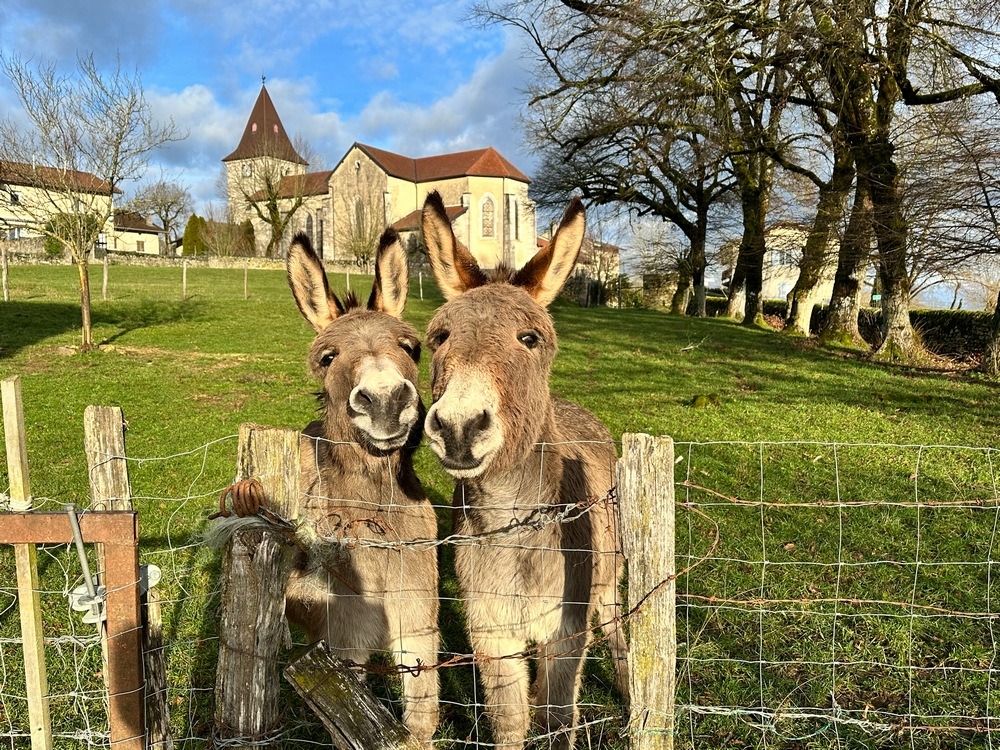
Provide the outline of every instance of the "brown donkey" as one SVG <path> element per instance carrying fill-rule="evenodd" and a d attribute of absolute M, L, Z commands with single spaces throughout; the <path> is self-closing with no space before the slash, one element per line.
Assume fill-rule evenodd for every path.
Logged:
<path fill-rule="evenodd" d="M 438 578 L 435 546 L 406 543 L 437 538 L 436 518 L 412 466 L 412 455 L 421 438 L 424 411 L 417 392 L 419 336 L 401 317 L 408 290 L 408 271 L 405 253 L 395 232 L 387 230 L 380 242 L 375 267 L 375 284 L 365 309 L 350 294 L 344 302 L 331 293 L 320 261 L 303 233 L 294 238 L 287 261 L 289 283 L 301 313 L 317 332 L 309 353 L 310 370 L 322 383 L 323 418 L 305 428 L 302 443 L 303 518 L 321 540 L 293 575 L 285 595 L 288 618 L 303 626 L 311 640 L 325 639 L 338 657 L 363 664 L 375 650 L 390 650 L 394 662 L 411 667 L 435 664 L 438 653 Z M 438 672 L 403 672 L 404 721 L 417 740 L 428 744 L 438 723 Z"/>
<path fill-rule="evenodd" d="M 624 639 L 615 619 L 617 586 L 623 561 L 618 551 L 617 515 L 605 497 L 612 486 L 617 456 L 609 430 L 585 409 L 550 396 L 548 379 L 557 348 L 556 333 L 546 310 L 572 271 L 585 234 L 584 208 L 577 199 L 570 205 L 554 238 L 517 273 L 503 268 L 485 274 L 465 247 L 456 240 L 439 194 L 431 193 L 423 207 L 423 232 L 434 274 L 447 301 L 429 323 L 426 339 L 433 351 L 432 388 L 434 401 L 424 424 L 432 449 L 457 481 L 454 495 L 455 531 L 459 536 L 486 535 L 482 544 L 466 543 L 456 549 L 456 570 L 466 604 L 467 622 L 484 689 L 486 709 L 499 748 L 522 748 L 530 723 L 529 695 L 539 729 L 551 734 L 554 747 L 571 748 L 577 719 L 576 701 L 592 616 L 607 624 L 620 690 L 627 689 Z M 531 643 L 538 644 L 537 677 L 529 691 L 528 666 L 523 658 L 492 658 L 520 654 Z"/>

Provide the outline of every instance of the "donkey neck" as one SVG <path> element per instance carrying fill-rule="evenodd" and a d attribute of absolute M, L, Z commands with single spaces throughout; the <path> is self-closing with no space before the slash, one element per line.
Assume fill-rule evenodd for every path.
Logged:
<path fill-rule="evenodd" d="M 380 498 L 394 498 L 398 501 L 401 495 L 417 500 L 422 499 L 422 488 L 413 468 L 413 447 L 409 444 L 398 450 L 379 454 L 374 454 L 353 440 L 334 437 L 337 431 L 330 431 L 326 423 L 312 434 L 322 439 L 316 443 L 315 457 L 317 471 L 331 488 L 338 487 L 371 495 L 367 500 L 376 501 Z"/>

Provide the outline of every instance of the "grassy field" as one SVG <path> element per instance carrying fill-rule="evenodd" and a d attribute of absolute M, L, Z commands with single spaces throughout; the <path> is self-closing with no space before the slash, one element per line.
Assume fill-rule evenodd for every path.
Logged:
<path fill-rule="evenodd" d="M 561 341 L 551 383 L 555 393 L 592 409 L 617 435 L 627 431 L 671 435 L 678 443 L 679 496 L 690 504 L 678 510 L 678 564 L 701 563 L 679 582 L 679 747 L 989 747 L 996 707 L 994 617 L 997 588 L 993 575 L 997 511 L 997 453 L 930 446 L 1000 447 L 999 384 L 962 371 L 925 371 L 875 366 L 853 354 L 722 321 L 677 318 L 646 310 L 582 310 L 559 301 L 552 310 Z M 187 301 L 180 300 L 180 269 L 111 268 L 110 301 L 94 303 L 95 337 L 103 346 L 90 354 L 74 352 L 80 321 L 72 268 L 12 268 L 12 302 L 0 304 L 0 377 L 21 374 L 34 495 L 86 506 L 88 491 L 81 430 L 83 409 L 90 404 L 121 406 L 129 423 L 128 449 L 146 560 L 164 566 L 172 701 L 177 736 L 202 747 L 210 722 L 217 554 L 197 541 L 219 489 L 233 479 L 237 428 L 242 421 L 300 428 L 317 414 L 304 356 L 312 331 L 298 314 L 281 272 L 250 271 L 250 300 L 243 300 L 243 271 L 189 270 Z M 94 648 L 67 639 L 54 647 L 54 716 L 65 735 L 84 740 L 100 736 L 99 694 L 79 676 L 94 667 Z M 17 610 L 8 606 L 9 557 L 0 557 L 0 737 L 24 727 L 16 662 Z M 445 673 L 442 738 L 486 737 L 485 726 L 465 707 L 479 695 L 467 670 Z M 72 558 L 55 549 L 43 557 L 48 617 L 69 635 L 89 632 L 70 617 L 61 592 L 79 576 Z M 614 714 L 608 663 L 597 658 L 588 665 L 585 715 L 593 720 Z M 452 484 L 426 448 L 420 448 L 416 465 L 432 503 L 448 506 Z M 418 300 L 415 282 L 406 315 L 421 332 L 441 299 L 425 278 L 425 300 Z M 459 606 L 445 601 L 445 650 L 464 652 Z M 584 738 L 593 745 L 619 744 L 615 724 L 601 724 Z M 456 596 L 447 550 L 442 557 L 444 595 Z M 718 524 L 720 542 L 705 561 L 715 527 L 695 508 Z M 426 357 L 420 371 L 424 400 L 429 401 Z M 366 293 L 371 280 L 352 276 L 354 287 Z M 6 466 L 0 458 L 0 490 L 6 487 Z M 308 727 L 300 737 L 323 737 Z"/>

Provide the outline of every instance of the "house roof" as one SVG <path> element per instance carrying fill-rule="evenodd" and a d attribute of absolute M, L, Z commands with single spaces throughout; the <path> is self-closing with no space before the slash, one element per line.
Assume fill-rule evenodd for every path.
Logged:
<path fill-rule="evenodd" d="M 419 230 L 421 226 L 422 209 L 416 209 L 392 224 L 392 228 L 399 232 L 406 232 Z M 463 206 L 446 206 L 446 212 L 449 219 L 452 223 L 459 217 L 466 213 L 467 208 Z"/>
<path fill-rule="evenodd" d="M 304 165 L 308 163 L 295 151 L 266 88 L 263 84 L 259 95 L 253 108 L 238 146 L 234 151 L 221 160 L 225 162 L 269 156 Z"/>
<path fill-rule="evenodd" d="M 329 189 L 329 181 L 333 171 L 326 170 L 300 175 L 289 175 L 282 178 L 277 185 L 278 198 L 293 198 L 299 195 L 305 196 L 326 194 Z M 250 196 L 250 200 L 254 201 L 263 200 L 266 196 L 265 191 L 261 190 Z"/>
<path fill-rule="evenodd" d="M 116 229 L 125 231 L 151 233 L 162 233 L 166 230 L 159 226 L 151 223 L 144 217 L 135 211 L 116 210 L 114 214 L 114 225 Z"/>
<path fill-rule="evenodd" d="M 424 157 L 414 159 L 360 143 L 353 144 L 365 153 L 391 176 L 417 183 L 467 176 L 506 177 L 527 183 L 531 180 L 497 151 L 491 147 L 469 151 Z"/>
<path fill-rule="evenodd" d="M 8 161 L 0 163 L 0 184 L 28 186 L 52 190 L 65 191 L 73 190 L 96 194 L 112 194 L 110 183 L 97 176 L 87 172 L 69 169 L 65 170 L 46 166 L 36 166 L 25 163 Z M 115 187 L 114 192 L 121 194 L 121 190 Z"/>

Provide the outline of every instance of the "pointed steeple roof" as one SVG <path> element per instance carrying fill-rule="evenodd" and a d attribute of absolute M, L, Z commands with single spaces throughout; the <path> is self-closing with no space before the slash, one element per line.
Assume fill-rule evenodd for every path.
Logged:
<path fill-rule="evenodd" d="M 304 165 L 308 164 L 295 150 L 276 111 L 266 87 L 262 84 L 260 92 L 249 118 L 238 147 L 221 161 L 225 162 L 269 156 Z"/>

